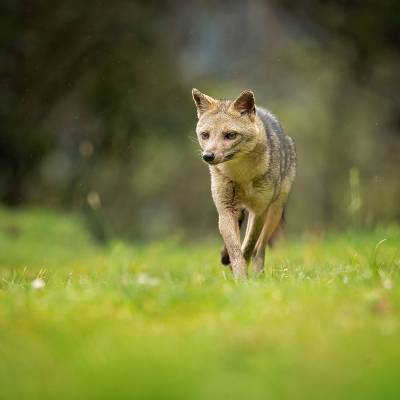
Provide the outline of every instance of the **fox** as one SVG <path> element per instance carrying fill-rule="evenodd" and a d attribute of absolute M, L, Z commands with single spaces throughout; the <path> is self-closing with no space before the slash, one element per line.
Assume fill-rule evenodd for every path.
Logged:
<path fill-rule="evenodd" d="M 218 228 L 224 242 L 224 247 L 221 253 L 221 263 L 229 266 L 235 280 L 247 279 L 249 264 L 257 277 L 264 275 L 265 249 L 282 225 L 287 199 L 296 175 L 296 152 L 294 140 L 286 134 L 277 118 L 267 109 L 256 105 L 253 91 L 245 90 L 234 100 L 216 99 L 193 88 L 192 95 L 197 111 L 196 135 L 200 146 L 203 161 L 208 165 L 211 178 L 211 190 L 212 198 L 218 213 Z M 246 215 L 247 221 L 244 237 L 242 243 L 240 231 Z"/>

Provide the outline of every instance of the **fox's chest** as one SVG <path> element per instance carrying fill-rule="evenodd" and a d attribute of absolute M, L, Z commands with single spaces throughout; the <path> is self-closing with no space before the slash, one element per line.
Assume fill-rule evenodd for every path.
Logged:
<path fill-rule="evenodd" d="M 211 183 L 213 199 L 218 209 L 229 208 L 233 206 L 239 208 L 244 207 L 258 214 L 264 211 L 276 194 L 277 188 L 277 183 L 273 175 L 263 168 L 257 171 L 257 165 L 255 165 L 251 174 L 247 168 L 239 169 L 240 173 L 236 170 L 226 170 L 221 173 L 217 170 L 211 170 Z"/>
<path fill-rule="evenodd" d="M 236 191 L 237 200 L 240 204 L 253 211 L 257 213 L 263 211 L 267 206 L 272 198 L 274 194 L 273 187 L 266 181 L 262 183 L 254 181 L 249 181 L 251 182 L 236 184 L 235 186 L 236 188 L 235 193 Z"/>

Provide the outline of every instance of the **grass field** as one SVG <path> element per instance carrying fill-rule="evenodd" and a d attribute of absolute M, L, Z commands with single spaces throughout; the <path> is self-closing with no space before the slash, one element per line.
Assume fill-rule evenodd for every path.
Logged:
<path fill-rule="evenodd" d="M 102 248 L 94 244 L 77 218 L 40 211 L 9 211 L 0 208 L 0 399 L 273 399 L 400 399 L 400 227 L 393 226 L 369 232 L 350 232 L 320 236 L 305 235 L 279 244 L 267 257 L 268 271 L 264 279 L 235 284 L 218 264 L 219 242 L 209 242 L 193 245 L 174 240 L 144 245 L 113 242 Z"/>

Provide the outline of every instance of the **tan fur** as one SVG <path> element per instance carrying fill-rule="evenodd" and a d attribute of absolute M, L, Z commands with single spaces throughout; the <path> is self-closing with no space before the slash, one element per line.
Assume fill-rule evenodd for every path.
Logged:
<path fill-rule="evenodd" d="M 247 276 L 247 265 L 251 260 L 255 271 L 258 275 L 263 272 L 266 245 L 280 224 L 285 203 L 295 176 L 296 166 L 296 157 L 293 140 L 284 133 L 275 117 L 267 111 L 255 106 L 254 96 L 251 91 L 245 91 L 234 101 L 214 99 L 193 88 L 193 96 L 199 117 L 196 129 L 200 145 L 204 153 L 212 153 L 215 157 L 210 166 L 212 196 L 219 215 L 219 229 L 225 243 L 234 277 L 238 279 Z M 240 241 L 240 231 L 238 221 L 243 208 L 247 210 L 249 215 L 245 236 L 242 245 Z M 229 133 L 233 133 L 234 139 L 228 138 Z"/>

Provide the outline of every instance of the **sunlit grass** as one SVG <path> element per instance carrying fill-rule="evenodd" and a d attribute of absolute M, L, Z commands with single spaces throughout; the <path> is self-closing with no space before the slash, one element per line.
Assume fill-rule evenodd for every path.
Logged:
<path fill-rule="evenodd" d="M 400 359 L 400 290 L 400 228 L 393 226 L 366 232 L 350 232 L 320 236 L 305 235 L 279 244 L 267 257 L 267 273 L 264 280 L 235 284 L 218 264 L 219 243 L 186 244 L 176 239 L 144 245 L 113 242 L 98 248 L 75 217 L 35 211 L 11 212 L 2 209 L 0 213 L 0 399 L 144 398 L 193 399 L 225 398 L 234 399 L 296 399 L 325 398 L 396 399 L 399 393 L 398 370 Z"/>

